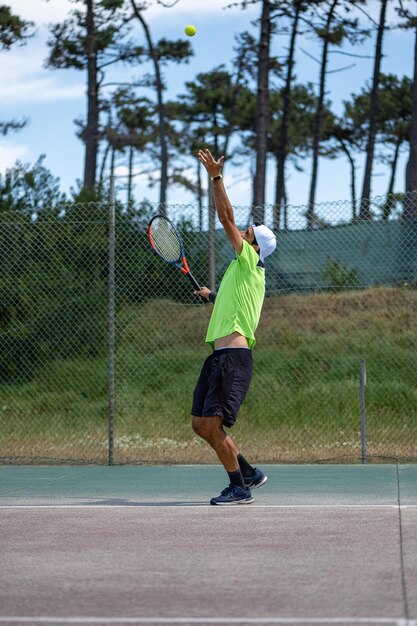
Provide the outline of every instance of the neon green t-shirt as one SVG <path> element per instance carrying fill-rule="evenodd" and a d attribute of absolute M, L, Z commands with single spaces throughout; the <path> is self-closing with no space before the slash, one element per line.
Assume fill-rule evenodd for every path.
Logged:
<path fill-rule="evenodd" d="M 215 339 L 226 336 L 234 332 L 238 332 L 247 338 L 251 350 L 255 343 L 255 331 L 258 325 L 265 294 L 265 269 L 259 265 L 259 256 L 250 244 L 244 240 L 242 251 L 230 264 L 224 275 L 219 288 L 210 320 L 205 341 L 213 347 Z"/>

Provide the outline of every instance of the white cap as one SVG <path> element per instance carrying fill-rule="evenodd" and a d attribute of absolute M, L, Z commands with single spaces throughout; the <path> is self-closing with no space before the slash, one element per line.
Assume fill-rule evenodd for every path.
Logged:
<path fill-rule="evenodd" d="M 271 229 L 266 226 L 262 224 L 257 226 L 253 225 L 253 228 L 256 240 L 259 246 L 260 250 L 259 252 L 261 261 L 264 262 L 264 259 L 271 254 L 275 250 L 276 246 L 276 238 L 274 234 Z"/>

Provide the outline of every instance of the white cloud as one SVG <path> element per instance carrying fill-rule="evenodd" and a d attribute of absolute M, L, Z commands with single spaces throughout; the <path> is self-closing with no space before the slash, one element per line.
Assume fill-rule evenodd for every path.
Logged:
<path fill-rule="evenodd" d="M 24 19 L 32 21 L 37 25 L 53 22 L 61 21 L 65 19 L 71 7 L 74 8 L 68 0 L 9 0 L 8 4 L 17 15 Z"/>
<path fill-rule="evenodd" d="M 34 103 L 81 98 L 85 93 L 85 87 L 80 74 L 80 81 L 70 81 L 61 73 L 55 73 L 43 67 L 45 52 L 41 49 L 33 47 L 28 55 L 29 48 L 12 51 L 4 56 L 4 61 L 0 66 L 0 102 L 4 105 L 11 102 L 15 105 L 22 103 Z"/>
<path fill-rule="evenodd" d="M 37 103 L 54 102 L 63 100 L 76 99 L 84 96 L 86 87 L 82 84 L 66 85 L 61 85 L 52 78 L 46 77 L 41 78 L 27 77 L 21 77 L 18 82 L 6 83 L 0 84 L 0 100 L 4 101 L 8 101 L 12 100 L 15 104 L 23 102 Z"/>
<path fill-rule="evenodd" d="M 67 0 L 9 0 L 8 4 L 12 7 L 13 11 L 23 18 L 34 22 L 38 25 L 57 21 L 61 21 L 67 17 L 70 10 L 74 8 L 74 4 Z M 161 5 L 155 0 L 152 3 L 146 11 L 146 16 L 152 17 L 164 15 L 174 20 L 179 15 L 183 16 L 198 17 L 200 22 L 202 16 L 220 12 L 231 3 L 227 0 L 210 0 L 206 2 L 198 2 L 198 0 L 180 0 L 170 8 Z M 259 7 L 249 7 L 246 13 L 253 12 L 259 13 Z M 162 0 L 168 6 L 176 0 Z"/>
<path fill-rule="evenodd" d="M 160 5 L 154 0 L 154 2 L 145 13 L 149 16 L 162 15 L 175 19 L 179 15 L 197 18 L 200 23 L 202 16 L 208 16 L 212 14 L 222 15 L 224 13 L 231 13 L 234 11 L 240 11 L 240 8 L 228 9 L 225 8 L 232 3 L 227 0 L 211 0 L 204 2 L 200 2 L 197 0 L 179 0 L 179 2 L 170 8 Z M 247 14 L 253 13 L 258 15 L 260 11 L 258 6 L 249 7 L 246 11 Z M 163 0 L 164 4 L 168 6 L 175 0 Z"/>
<path fill-rule="evenodd" d="M 0 170 L 2 173 L 6 169 L 12 167 L 15 163 L 17 159 L 22 159 L 28 154 L 28 150 L 27 146 L 23 145 L 13 145 L 7 141 L 1 139 L 0 144 Z"/>
<path fill-rule="evenodd" d="M 20 52 L 12 52 L 2 55 L 2 61 L 0 64 L 0 83 L 15 82 L 43 71 L 42 64 L 42 58 L 37 55 L 36 50 L 32 55 L 32 49 L 30 55 L 24 55 Z"/>
<path fill-rule="evenodd" d="M 114 170 L 115 174 L 116 177 L 125 178 L 127 179 L 129 174 L 129 170 L 127 166 L 123 165 L 117 165 Z"/>
<path fill-rule="evenodd" d="M 156 1 L 152 0 L 144 14 L 148 22 L 156 26 L 155 19 L 163 23 L 169 22 L 172 26 L 178 23 L 178 30 L 182 36 L 184 24 L 195 23 L 201 28 L 204 24 L 204 19 L 216 15 L 221 19 L 227 16 L 231 16 L 237 12 L 246 14 L 251 19 L 259 16 L 260 10 L 258 5 L 249 5 L 244 12 L 237 7 L 226 9 L 231 4 L 231 0 L 209 0 L 205 1 L 191 0 L 180 0 L 174 5 L 175 0 L 163 0 L 165 7 Z M 21 17 L 34 22 L 39 34 L 45 36 L 46 31 L 45 26 L 49 24 L 63 21 L 76 6 L 68 0 L 9 0 L 8 4 L 12 7 L 13 11 Z M 141 0 L 137 0 L 137 4 L 140 5 Z"/>

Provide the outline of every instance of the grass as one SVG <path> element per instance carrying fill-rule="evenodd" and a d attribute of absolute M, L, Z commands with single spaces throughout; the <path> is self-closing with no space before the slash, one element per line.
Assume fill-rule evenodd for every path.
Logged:
<path fill-rule="evenodd" d="M 360 455 L 359 371 L 362 358 L 366 357 L 367 375 L 366 398 L 368 453 L 373 456 L 406 458 L 417 457 L 417 391 L 415 382 L 417 367 L 417 294 L 414 290 L 381 288 L 333 294 L 276 295 L 266 298 L 254 352 L 255 374 L 250 391 L 232 433 L 246 453 L 264 462 L 327 459 L 357 459 Z M 187 306 L 161 300 L 123 308 L 118 314 L 116 370 L 115 462 L 214 462 L 215 455 L 190 430 L 191 395 L 203 360 L 210 352 L 204 345 L 204 336 L 210 313 L 210 306 Z M 49 362 L 29 383 L 0 386 L 0 435 L 3 459 L 45 459 L 105 462 L 107 458 L 107 366 L 105 358 Z"/>

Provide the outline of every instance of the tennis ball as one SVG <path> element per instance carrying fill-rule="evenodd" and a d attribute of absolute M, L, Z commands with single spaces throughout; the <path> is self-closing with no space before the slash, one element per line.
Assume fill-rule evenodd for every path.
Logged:
<path fill-rule="evenodd" d="M 190 37 L 194 36 L 196 33 L 196 27 L 193 25 L 187 25 L 185 28 L 185 34 Z"/>

